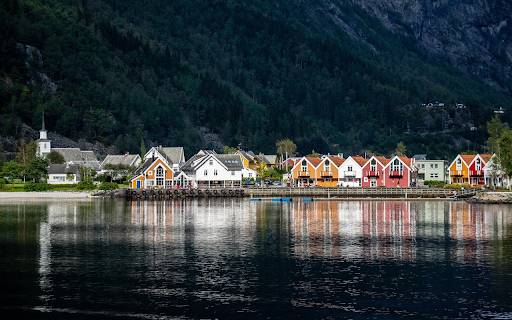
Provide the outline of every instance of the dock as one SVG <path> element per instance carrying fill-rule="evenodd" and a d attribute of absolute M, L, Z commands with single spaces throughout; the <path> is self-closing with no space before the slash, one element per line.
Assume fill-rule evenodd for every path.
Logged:
<path fill-rule="evenodd" d="M 130 200 L 151 199 L 159 199 L 216 197 L 233 197 L 237 198 L 248 197 L 254 199 L 289 199 L 293 198 L 324 199 L 378 198 L 387 199 L 385 198 L 422 199 L 461 199 L 471 197 L 484 190 L 480 188 L 471 188 L 455 190 L 451 189 L 435 188 L 409 187 L 341 187 L 331 188 L 311 187 L 301 188 L 279 187 L 265 187 L 259 188 L 197 188 L 139 189 L 122 188 L 119 193 L 120 196 Z"/>

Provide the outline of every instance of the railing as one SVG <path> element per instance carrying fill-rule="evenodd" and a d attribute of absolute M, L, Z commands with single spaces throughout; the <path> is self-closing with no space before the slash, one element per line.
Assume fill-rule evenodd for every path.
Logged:
<path fill-rule="evenodd" d="M 310 176 L 310 172 L 308 171 L 299 171 L 298 173 L 298 177 L 308 177 Z"/>
<path fill-rule="evenodd" d="M 401 177 L 403 176 L 403 172 L 397 171 L 390 171 L 390 177 Z"/>
<path fill-rule="evenodd" d="M 450 176 L 463 176 L 463 171 L 461 170 L 451 170 L 450 172 Z"/>
<path fill-rule="evenodd" d="M 379 177 L 380 174 L 379 171 L 368 171 L 367 174 L 368 177 Z"/>
<path fill-rule="evenodd" d="M 356 176 L 356 172 L 354 171 L 344 171 L 344 176 L 349 177 Z"/>
<path fill-rule="evenodd" d="M 321 176 L 324 177 L 333 177 L 333 172 L 331 171 L 321 171 Z"/>
<path fill-rule="evenodd" d="M 482 170 L 471 170 L 470 173 L 471 176 L 482 176 L 484 175 L 484 171 Z"/>

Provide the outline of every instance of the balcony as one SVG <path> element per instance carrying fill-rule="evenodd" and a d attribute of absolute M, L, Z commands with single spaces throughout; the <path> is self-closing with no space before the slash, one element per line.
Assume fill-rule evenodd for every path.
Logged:
<path fill-rule="evenodd" d="M 484 176 L 484 171 L 482 170 L 471 170 L 470 173 L 471 176 L 473 177 L 477 176 L 475 177 L 480 177 Z"/>
<path fill-rule="evenodd" d="M 463 171 L 461 170 L 451 170 L 450 172 L 450 176 L 463 176 Z"/>
<path fill-rule="evenodd" d="M 401 177 L 403 176 L 403 172 L 397 171 L 390 171 L 390 177 Z"/>
<path fill-rule="evenodd" d="M 298 177 L 308 177 L 310 176 L 310 172 L 308 171 L 299 171 L 298 173 Z"/>
<path fill-rule="evenodd" d="M 356 176 L 356 172 L 354 171 L 344 171 L 344 176 L 347 177 L 354 177 Z"/>
<path fill-rule="evenodd" d="M 333 177 L 333 172 L 331 171 L 321 171 L 321 176 L 324 177 Z"/>
<path fill-rule="evenodd" d="M 368 177 L 379 177 L 380 174 L 379 171 L 368 171 L 367 174 Z"/>

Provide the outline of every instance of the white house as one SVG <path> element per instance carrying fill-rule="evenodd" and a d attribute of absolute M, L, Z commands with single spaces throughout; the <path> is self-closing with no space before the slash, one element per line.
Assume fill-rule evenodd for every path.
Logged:
<path fill-rule="evenodd" d="M 362 186 L 363 171 L 362 169 L 368 160 L 362 157 L 356 156 L 350 156 L 343 162 L 339 168 L 339 180 L 338 185 L 348 187 L 358 187 Z"/>
<path fill-rule="evenodd" d="M 164 159 L 168 165 L 172 168 L 174 172 L 178 172 L 183 165 L 185 164 L 185 160 L 184 151 L 183 147 L 167 147 L 157 146 L 159 147 L 154 147 L 149 150 L 144 156 L 143 161 L 147 160 L 154 157 L 160 157 Z"/>
<path fill-rule="evenodd" d="M 213 187 L 242 186 L 242 172 L 244 169 L 240 155 L 224 154 L 212 154 L 197 154 L 191 158 L 181 167 L 181 171 L 193 182 L 193 186 L 198 187 Z"/>
<path fill-rule="evenodd" d="M 483 168 L 484 173 L 485 185 L 488 187 L 495 187 L 493 186 L 504 188 L 508 188 L 510 184 L 509 178 L 508 178 L 497 161 L 497 157 L 494 153 L 493 155 L 488 161 Z"/>
<path fill-rule="evenodd" d="M 48 177 L 47 183 L 51 184 L 75 184 L 79 182 L 79 166 L 75 164 L 52 164 L 49 166 Z"/>

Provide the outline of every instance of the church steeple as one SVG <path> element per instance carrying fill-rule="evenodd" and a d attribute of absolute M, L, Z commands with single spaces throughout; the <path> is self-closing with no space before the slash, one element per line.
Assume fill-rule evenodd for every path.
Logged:
<path fill-rule="evenodd" d="M 37 152 L 37 156 L 42 157 L 46 156 L 47 154 L 51 152 L 51 142 L 52 141 L 47 138 L 47 132 L 45 126 L 44 118 L 44 114 L 43 112 L 42 121 L 42 127 L 40 131 L 40 137 L 37 141 L 38 147 Z"/>

